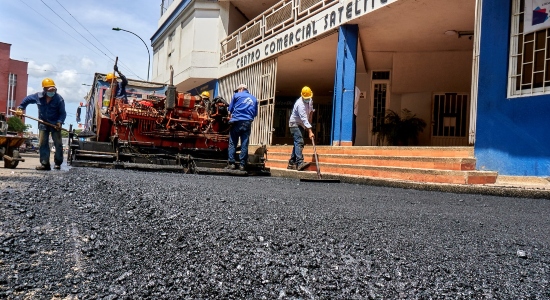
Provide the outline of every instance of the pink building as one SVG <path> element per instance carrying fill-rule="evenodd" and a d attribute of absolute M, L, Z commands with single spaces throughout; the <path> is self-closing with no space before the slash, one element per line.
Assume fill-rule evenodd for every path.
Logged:
<path fill-rule="evenodd" d="M 0 113 L 5 113 L 7 117 L 11 115 L 8 109 L 15 109 L 21 102 L 27 93 L 28 73 L 28 62 L 26 62 L 10 59 L 10 52 L 11 44 L 4 43 L 0 42 Z"/>

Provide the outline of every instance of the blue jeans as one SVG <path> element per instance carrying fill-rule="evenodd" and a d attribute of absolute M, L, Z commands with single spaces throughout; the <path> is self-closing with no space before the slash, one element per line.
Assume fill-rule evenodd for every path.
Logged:
<path fill-rule="evenodd" d="M 236 147 L 240 137 L 241 145 L 241 151 L 239 156 L 240 164 L 241 166 L 245 166 L 248 160 L 248 150 L 249 138 L 251 133 L 251 129 L 252 120 L 246 121 L 239 121 L 231 122 L 230 132 L 229 136 L 228 157 L 228 164 L 234 164 L 235 162 Z"/>
<path fill-rule="evenodd" d="M 39 147 L 40 163 L 43 165 L 50 165 L 50 153 L 49 138 L 50 132 L 56 151 L 55 149 L 54 161 L 55 165 L 61 165 L 63 162 L 63 150 L 62 137 L 61 132 L 54 129 L 50 130 L 39 130 Z"/>
<path fill-rule="evenodd" d="M 296 127 L 290 127 L 290 132 L 292 136 L 294 141 L 294 145 L 289 163 L 290 164 L 292 164 L 299 165 L 303 163 L 304 159 L 303 155 L 304 141 L 305 130 L 300 126 Z"/>

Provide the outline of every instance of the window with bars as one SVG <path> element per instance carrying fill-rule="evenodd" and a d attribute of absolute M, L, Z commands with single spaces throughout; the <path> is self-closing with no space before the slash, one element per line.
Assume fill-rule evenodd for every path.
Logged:
<path fill-rule="evenodd" d="M 16 110 L 15 109 L 15 100 L 17 96 L 16 94 L 17 78 L 17 74 L 11 73 L 9 73 L 8 80 L 8 88 L 7 107 L 8 115 L 12 115 L 9 113 L 10 109 Z"/>
<path fill-rule="evenodd" d="M 512 0 L 512 6 L 511 39 L 509 72 L 508 97 L 514 97 L 541 94 L 550 94 L 550 29 L 544 29 L 529 33 L 524 33 L 524 20 L 525 0 Z"/>

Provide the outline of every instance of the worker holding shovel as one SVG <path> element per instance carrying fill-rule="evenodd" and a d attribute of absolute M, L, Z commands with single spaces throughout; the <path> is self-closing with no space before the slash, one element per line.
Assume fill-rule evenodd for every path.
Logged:
<path fill-rule="evenodd" d="M 43 91 L 26 96 L 15 112 L 15 116 L 23 116 L 25 108 L 30 104 L 37 104 L 40 120 L 38 124 L 39 132 L 39 143 L 40 165 L 35 168 L 38 170 L 51 170 L 50 161 L 50 157 L 49 136 L 51 135 L 55 148 L 54 164 L 54 169 L 59 170 L 63 160 L 63 148 L 61 130 L 66 117 L 65 103 L 63 98 L 57 93 L 57 89 L 54 82 L 51 78 L 45 78 L 42 82 Z"/>
<path fill-rule="evenodd" d="M 294 141 L 294 145 L 288 167 L 286 168 L 301 171 L 307 168 L 311 164 L 308 162 L 304 162 L 303 152 L 304 144 L 304 137 L 307 131 L 308 136 L 313 142 L 314 136 L 310 122 L 314 110 L 312 100 L 313 95 L 312 90 L 307 86 L 303 86 L 301 93 L 301 97 L 296 100 L 291 114 L 289 120 L 290 131 Z"/>

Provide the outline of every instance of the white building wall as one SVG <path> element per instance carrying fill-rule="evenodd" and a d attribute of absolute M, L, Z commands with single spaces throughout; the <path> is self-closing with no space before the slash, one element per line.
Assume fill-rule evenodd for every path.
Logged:
<path fill-rule="evenodd" d="M 228 17 L 223 5 L 209 1 L 193 1 L 153 45 L 155 68 L 152 81 L 168 83 L 170 78 L 170 64 L 174 69 L 174 84 L 184 90 L 201 84 L 218 77 L 218 73 L 220 41 L 226 36 L 224 21 Z M 178 86 L 183 82 L 187 81 L 192 78 L 192 82 L 188 82 L 185 86 Z M 173 32 L 173 41 L 168 40 Z"/>
<path fill-rule="evenodd" d="M 471 51 L 446 51 L 444 52 L 397 52 L 393 53 L 383 52 L 366 53 L 368 73 L 357 73 L 356 78 L 357 85 L 366 95 L 366 99 L 360 100 L 358 116 L 356 122 L 356 145 L 373 145 L 371 138 L 371 96 L 370 92 L 372 71 L 391 71 L 390 94 L 390 105 L 386 108 L 399 112 L 405 108 L 411 111 L 419 117 L 426 121 L 427 125 L 424 131 L 419 136 L 419 145 L 430 145 L 432 108 L 433 94 L 443 92 L 469 93 L 471 86 Z"/>
<path fill-rule="evenodd" d="M 422 92 L 427 90 L 435 92 L 469 92 L 471 88 L 472 50 L 468 51 L 428 52 L 398 52 L 393 55 L 392 92 L 397 94 L 414 93 Z"/>
<path fill-rule="evenodd" d="M 393 57 L 392 88 L 392 102 L 391 109 L 397 112 L 405 108 L 411 111 L 419 117 L 426 121 L 427 125 L 423 132 L 419 134 L 419 145 L 430 145 L 431 131 L 433 93 L 464 93 L 469 94 L 471 87 L 471 67 L 472 51 L 447 51 L 445 52 L 429 52 L 411 53 L 405 52 L 395 53 Z M 396 99 L 395 94 L 399 95 L 400 101 L 398 106 L 393 100 Z"/>

